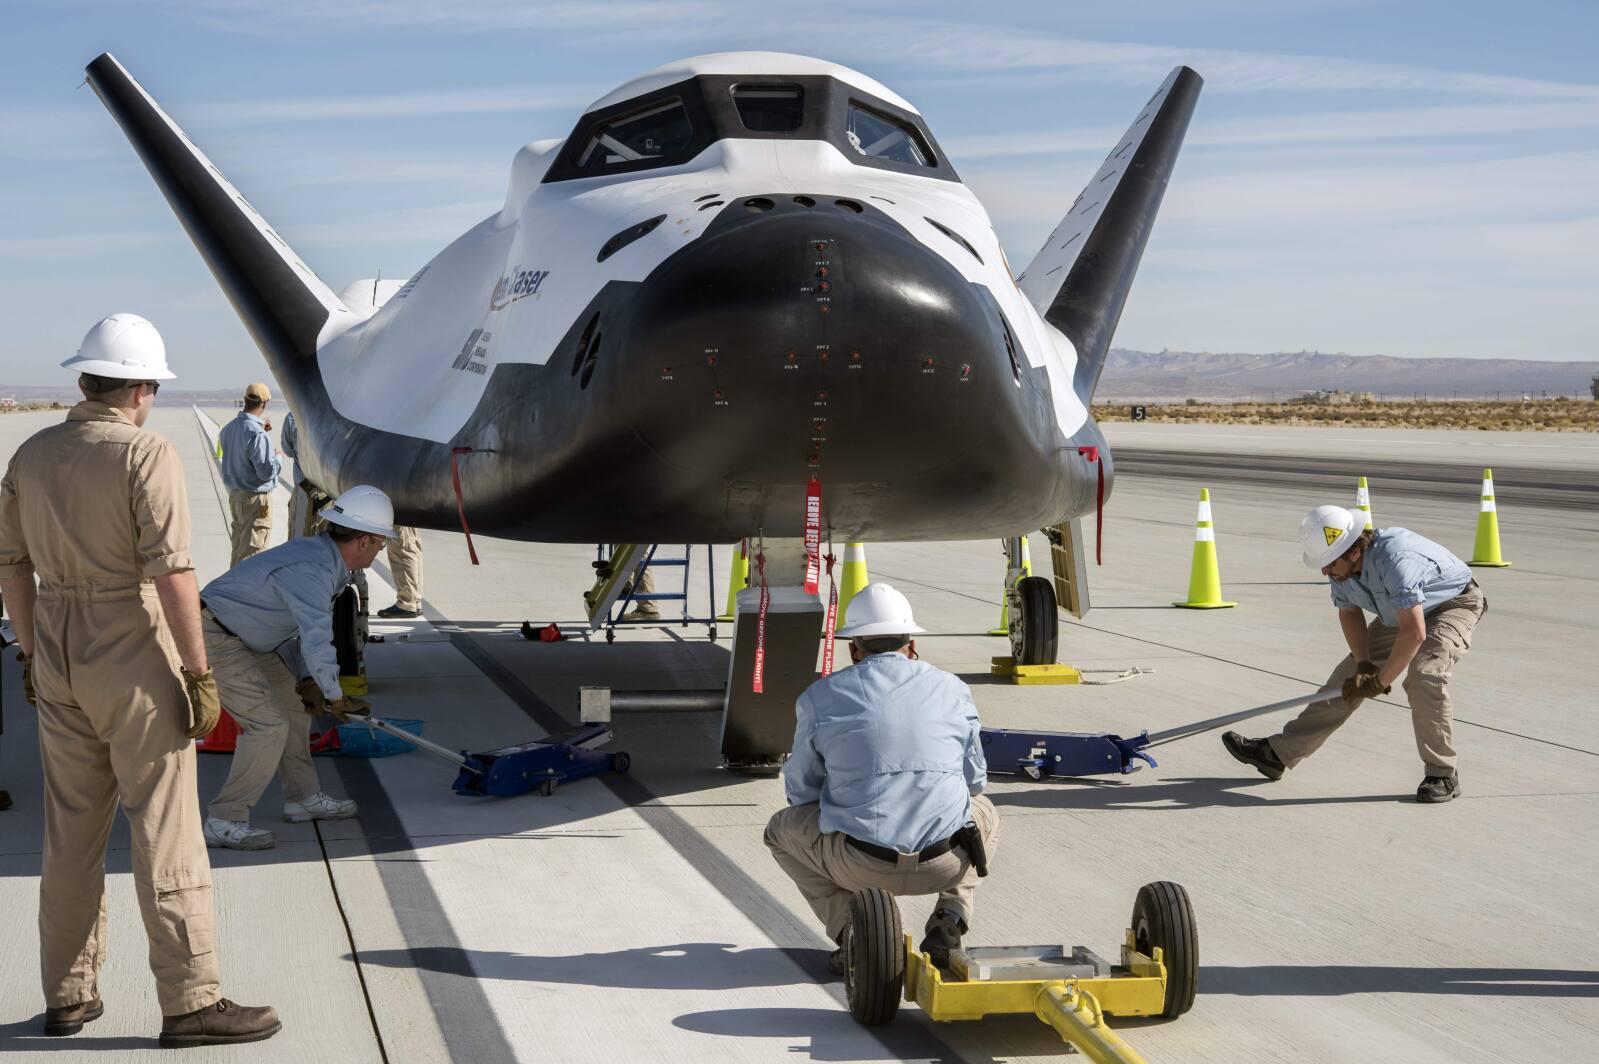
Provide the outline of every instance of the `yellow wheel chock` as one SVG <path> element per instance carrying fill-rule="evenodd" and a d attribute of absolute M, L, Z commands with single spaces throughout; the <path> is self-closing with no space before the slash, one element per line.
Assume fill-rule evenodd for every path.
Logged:
<path fill-rule="evenodd" d="M 953 951 L 947 972 L 915 948 L 912 937 L 901 932 L 897 907 L 889 894 L 876 889 L 857 893 L 843 944 L 846 952 L 846 994 L 856 1020 L 873 1025 L 891 1021 L 898 1004 L 883 991 L 902 981 L 904 1000 L 917 1004 L 929 1017 L 940 1022 L 977 1020 L 995 1014 L 1032 1014 L 1055 1030 L 1068 1043 L 1097 1064 L 1144 1064 L 1144 1059 L 1107 1024 L 1107 1017 L 1177 1017 L 1192 1007 L 1198 966 L 1197 929 L 1186 892 L 1176 883 L 1158 882 L 1141 887 L 1116 965 L 1081 946 L 976 947 Z M 886 948 L 896 938 L 901 943 L 897 951 Z"/>

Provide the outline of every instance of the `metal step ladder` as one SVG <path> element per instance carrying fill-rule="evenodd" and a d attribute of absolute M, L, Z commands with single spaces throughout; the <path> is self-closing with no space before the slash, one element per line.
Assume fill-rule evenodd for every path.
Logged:
<path fill-rule="evenodd" d="M 688 607 L 694 545 L 684 545 L 681 557 L 664 557 L 659 554 L 661 544 L 639 545 L 644 551 L 643 561 L 636 567 L 638 576 L 653 568 L 681 570 L 681 590 L 638 592 L 632 584 L 628 585 L 616 599 L 607 614 L 605 624 L 606 642 L 614 642 L 616 626 L 648 626 L 661 627 L 675 625 L 686 627 L 692 624 L 706 624 L 709 638 L 714 641 L 718 635 L 715 611 L 716 598 L 714 557 L 711 545 L 704 545 L 707 593 L 711 611 L 709 616 L 692 616 Z M 626 619 L 625 615 L 633 605 L 644 603 L 679 603 L 678 617 L 670 618 L 663 615 L 657 619 Z M 605 544 L 597 547 L 597 569 L 609 560 Z"/>

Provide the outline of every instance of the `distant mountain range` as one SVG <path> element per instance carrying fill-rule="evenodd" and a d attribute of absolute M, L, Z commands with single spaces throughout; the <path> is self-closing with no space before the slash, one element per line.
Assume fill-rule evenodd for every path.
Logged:
<path fill-rule="evenodd" d="M 1253 354 L 1166 351 L 1154 353 L 1112 348 L 1095 398 L 1099 400 L 1200 398 L 1205 399 L 1283 399 L 1319 389 L 1374 393 L 1379 397 L 1404 398 L 1425 394 L 1429 399 L 1468 398 L 1546 394 L 1590 397 L 1590 383 L 1599 370 L 1599 362 L 1561 362 L 1508 359 L 1408 358 L 1376 355 L 1358 356 L 1312 352 Z"/>

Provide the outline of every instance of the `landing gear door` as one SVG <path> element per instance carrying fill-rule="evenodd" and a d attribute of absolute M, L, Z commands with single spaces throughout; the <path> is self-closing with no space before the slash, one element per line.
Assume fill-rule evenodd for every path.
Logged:
<path fill-rule="evenodd" d="M 1049 533 L 1055 592 L 1059 607 L 1081 620 L 1091 609 L 1089 585 L 1087 576 L 1086 545 L 1082 532 L 1082 520 L 1074 517 L 1068 522 L 1055 526 Z"/>

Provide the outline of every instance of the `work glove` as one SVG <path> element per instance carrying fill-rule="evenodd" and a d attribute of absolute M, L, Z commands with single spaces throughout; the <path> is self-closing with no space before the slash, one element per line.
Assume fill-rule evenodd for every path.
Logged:
<path fill-rule="evenodd" d="M 32 680 L 32 665 L 31 658 L 19 650 L 18 660 L 22 667 L 22 681 L 24 696 L 27 703 L 36 707 L 37 702 Z"/>
<path fill-rule="evenodd" d="M 307 677 L 298 682 L 295 689 L 300 698 L 305 712 L 312 715 L 328 712 L 328 704 L 324 693 L 314 678 Z"/>
<path fill-rule="evenodd" d="M 331 713 L 342 723 L 348 723 L 349 716 L 371 716 L 371 704 L 365 700 L 358 697 L 348 695 L 333 702 L 327 704 L 327 711 Z"/>
<path fill-rule="evenodd" d="M 1355 675 L 1358 677 L 1365 674 L 1376 675 L 1380 670 L 1377 664 L 1369 660 L 1362 660 L 1356 663 Z"/>
<path fill-rule="evenodd" d="M 1346 702 L 1358 699 L 1372 698 L 1389 693 L 1392 687 L 1381 684 L 1377 671 L 1366 673 L 1359 673 L 1346 679 L 1342 686 L 1342 697 Z"/>
<path fill-rule="evenodd" d="M 182 676 L 190 706 L 190 724 L 185 733 L 189 739 L 199 739 L 215 728 L 220 719 L 222 708 L 213 670 L 197 674 L 183 668 Z"/>

